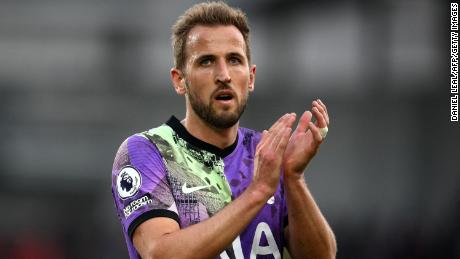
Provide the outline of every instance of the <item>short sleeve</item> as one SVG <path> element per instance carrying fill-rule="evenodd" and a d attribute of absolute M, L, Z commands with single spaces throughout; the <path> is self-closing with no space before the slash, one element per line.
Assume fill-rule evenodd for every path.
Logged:
<path fill-rule="evenodd" d="M 169 184 L 166 171 L 161 154 L 155 145 L 148 139 L 141 135 L 133 135 L 122 143 L 116 155 L 112 171 L 112 192 L 118 215 L 125 233 L 131 240 L 135 229 L 142 223 L 147 220 L 154 217 L 168 217 L 179 222 L 177 209 Z"/>

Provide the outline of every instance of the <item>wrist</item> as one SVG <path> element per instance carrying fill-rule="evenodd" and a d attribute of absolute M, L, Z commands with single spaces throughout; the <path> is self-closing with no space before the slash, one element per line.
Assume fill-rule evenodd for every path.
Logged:
<path fill-rule="evenodd" d="M 287 171 L 284 171 L 283 177 L 284 181 L 304 181 L 304 174 L 303 172 L 299 172 L 286 170 Z"/>
<path fill-rule="evenodd" d="M 273 191 L 269 186 L 262 184 L 257 184 L 253 181 L 248 187 L 245 192 L 246 192 L 253 198 L 256 203 L 264 203 L 273 195 L 276 190 Z"/>

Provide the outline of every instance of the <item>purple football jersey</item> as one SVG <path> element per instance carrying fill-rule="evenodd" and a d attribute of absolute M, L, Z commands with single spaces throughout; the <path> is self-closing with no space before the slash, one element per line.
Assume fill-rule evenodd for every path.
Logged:
<path fill-rule="evenodd" d="M 133 233 L 140 224 L 153 217 L 168 217 L 178 222 L 181 229 L 211 217 L 244 192 L 249 185 L 253 177 L 254 159 L 256 147 L 260 139 L 260 134 L 250 129 L 239 128 L 237 140 L 229 147 L 222 149 L 197 139 L 188 132 L 178 119 L 173 116 L 163 125 L 145 132 L 131 136 L 122 143 L 116 155 L 112 172 L 112 193 L 129 252 L 130 258 L 140 258 L 132 242 Z M 222 251 L 219 258 L 281 258 L 284 245 L 283 231 L 287 221 L 287 214 L 283 186 L 281 178 L 278 189 L 252 221 L 226 249 Z"/>

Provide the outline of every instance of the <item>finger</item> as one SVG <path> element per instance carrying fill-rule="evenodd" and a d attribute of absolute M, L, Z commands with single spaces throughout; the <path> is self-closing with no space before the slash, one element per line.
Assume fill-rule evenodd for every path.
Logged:
<path fill-rule="evenodd" d="M 277 138 L 278 143 L 276 144 L 275 148 L 278 148 L 279 144 L 279 142 L 281 142 L 284 137 L 284 135 L 287 128 L 289 132 L 288 140 L 292 131 L 292 126 L 296 120 L 297 114 L 293 113 L 290 113 L 287 118 L 283 125 L 284 125 L 284 127 L 279 129 L 279 135 L 277 135 L 278 140 Z"/>
<path fill-rule="evenodd" d="M 319 128 L 323 128 L 327 126 L 327 124 L 323 115 L 319 110 L 317 107 L 313 107 L 312 110 L 314 115 L 316 119 L 316 124 Z"/>
<path fill-rule="evenodd" d="M 292 128 L 288 127 L 284 129 L 282 133 L 281 138 L 276 148 L 276 152 L 283 154 L 289 142 L 290 135 L 292 131 Z"/>
<path fill-rule="evenodd" d="M 269 135 L 268 131 L 266 130 L 264 130 L 261 135 L 261 138 L 259 142 L 256 147 L 256 153 L 258 153 L 260 149 L 262 149 L 266 144 L 269 137 L 268 135 Z"/>
<path fill-rule="evenodd" d="M 264 141 L 265 142 L 259 144 L 256 149 L 257 152 L 265 146 L 269 146 L 272 144 L 273 140 L 273 139 L 276 135 L 276 133 L 275 133 L 282 123 L 282 121 L 286 119 L 288 116 L 288 114 L 284 114 L 286 115 L 281 116 L 270 128 L 268 131 L 266 130 L 265 129 L 262 135 L 261 143 L 263 139 Z M 265 135 L 265 139 L 264 137 Z"/>
<path fill-rule="evenodd" d="M 270 128 L 268 131 L 271 132 L 275 130 L 280 127 L 283 122 L 288 118 L 289 114 L 285 114 L 279 118 Z"/>
<path fill-rule="evenodd" d="M 283 135 L 283 133 L 286 127 L 285 125 L 281 124 L 282 125 L 278 127 L 270 134 L 273 134 L 273 137 L 270 144 L 270 147 L 274 150 L 276 149 L 279 143 L 280 142 Z"/>
<path fill-rule="evenodd" d="M 289 114 L 282 115 L 270 128 L 268 131 L 266 129 L 262 134 L 262 138 L 256 148 L 256 152 L 260 152 L 260 150 L 266 147 L 267 147 L 271 148 L 275 139 L 277 132 L 281 126 L 283 121 L 288 118 Z"/>
<path fill-rule="evenodd" d="M 292 126 L 295 121 L 296 117 L 296 114 L 294 113 L 290 113 L 286 119 L 281 125 L 283 125 L 276 129 L 276 135 L 273 140 L 272 146 L 275 150 L 276 149 L 279 147 L 279 143 L 283 140 L 286 129 L 288 129 L 289 133 L 288 139 L 290 136 L 290 134 L 292 130 Z"/>
<path fill-rule="evenodd" d="M 284 115 L 283 118 L 280 122 L 278 126 L 279 128 L 284 127 L 291 127 L 296 118 L 296 114 L 294 113 L 288 113 Z"/>
<path fill-rule="evenodd" d="M 312 116 L 312 113 L 309 111 L 305 111 L 301 117 L 295 130 L 295 132 L 294 134 L 300 133 L 304 133 L 308 129 L 308 125 L 311 120 Z"/>
<path fill-rule="evenodd" d="M 269 131 L 270 132 L 277 132 L 281 130 L 285 127 L 292 127 L 293 122 L 294 123 L 296 116 L 296 114 L 294 113 L 287 113 L 279 119 L 275 126 L 274 124 Z"/>
<path fill-rule="evenodd" d="M 321 101 L 323 100 L 317 99 L 318 102 L 321 106 L 326 112 L 327 114 L 327 109 L 326 105 Z"/>
<path fill-rule="evenodd" d="M 274 151 L 275 151 L 277 146 L 280 141 L 282 133 L 284 128 L 281 128 L 281 129 L 275 132 L 273 132 L 274 136 L 270 144 L 270 148 Z"/>
<path fill-rule="evenodd" d="M 290 113 L 284 115 L 275 122 L 269 130 L 265 134 L 267 135 L 266 140 L 263 145 L 260 145 L 260 148 L 256 148 L 256 151 L 260 150 L 263 146 L 269 146 L 273 148 L 276 148 L 280 140 L 278 135 L 283 129 L 283 128 L 287 127 L 291 128 L 293 123 L 295 122 L 296 114 L 294 113 Z"/>
<path fill-rule="evenodd" d="M 316 142 L 320 143 L 324 140 L 323 139 L 319 131 L 318 127 L 311 122 L 309 124 L 309 128 L 312 133 L 313 137 Z"/>
<path fill-rule="evenodd" d="M 290 116 L 286 122 L 286 126 L 292 129 L 292 127 L 294 123 L 296 120 L 296 115 L 297 117 L 296 113 L 290 113 Z"/>
<path fill-rule="evenodd" d="M 326 123 L 326 126 L 330 125 L 329 124 L 329 118 L 327 112 L 323 107 L 318 100 L 320 99 L 313 101 L 313 106 L 317 108 L 320 111 L 324 118 Z"/>
<path fill-rule="evenodd" d="M 326 121 L 329 126 L 329 116 L 326 105 L 324 105 L 326 104 L 321 101 L 323 100 L 318 99 L 318 101 L 323 109 L 324 109 L 326 116 Z"/>

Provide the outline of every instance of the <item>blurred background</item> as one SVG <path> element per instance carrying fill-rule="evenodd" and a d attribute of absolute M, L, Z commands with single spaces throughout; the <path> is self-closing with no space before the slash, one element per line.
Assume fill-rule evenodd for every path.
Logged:
<path fill-rule="evenodd" d="M 257 66 L 256 87 L 242 120 L 242 125 L 260 130 L 268 127 L 284 112 L 301 112 L 310 108 L 312 99 L 320 98 L 327 104 L 331 119 L 329 136 L 307 171 L 306 177 L 313 194 L 336 234 L 338 243 L 338 258 L 460 258 L 460 172 L 459 168 L 460 124 L 450 122 L 449 33 L 450 6 L 448 2 L 436 0 L 390 1 L 309 1 L 240 0 L 228 2 L 247 12 L 251 24 L 253 61 Z M 127 258 L 128 254 L 111 196 L 111 169 L 116 149 L 127 136 L 161 124 L 173 113 L 181 119 L 184 115 L 184 100 L 173 92 L 168 72 L 173 65 L 169 31 L 177 17 L 196 1 L 132 1 L 112 0 L 90 1 L 62 0 L 0 0 L 0 207 L 0 258 Z"/>

